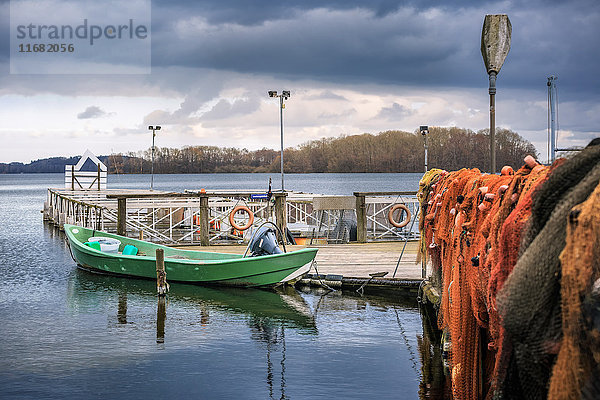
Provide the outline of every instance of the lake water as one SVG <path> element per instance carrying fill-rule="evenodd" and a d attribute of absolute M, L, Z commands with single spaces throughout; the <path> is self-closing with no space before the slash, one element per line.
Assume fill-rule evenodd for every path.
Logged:
<path fill-rule="evenodd" d="M 422 318 L 416 302 L 318 292 L 301 293 L 293 289 L 282 292 L 202 287 L 173 283 L 165 303 L 156 297 L 155 282 L 96 275 L 77 269 L 66 247 L 63 234 L 42 222 L 41 210 L 47 187 L 61 187 L 64 177 L 59 174 L 33 174 L 29 175 L 0 175 L 0 352 L 0 398 L 38 399 L 101 398 L 153 399 L 159 398 L 246 399 L 392 399 L 442 398 L 445 386 L 439 363 L 439 350 L 426 318 Z M 420 174 L 286 174 L 286 189 L 327 194 L 348 194 L 358 191 L 416 190 Z M 215 175 L 155 175 L 155 188 L 160 190 L 207 189 L 266 189 L 269 175 L 273 178 L 273 189 L 278 189 L 279 174 L 219 174 Z M 109 188 L 149 188 L 149 175 L 109 176 Z"/>

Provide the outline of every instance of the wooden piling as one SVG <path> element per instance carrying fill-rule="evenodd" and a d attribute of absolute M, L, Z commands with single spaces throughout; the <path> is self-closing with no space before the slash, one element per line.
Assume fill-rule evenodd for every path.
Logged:
<path fill-rule="evenodd" d="M 117 224 L 117 234 L 122 236 L 126 236 L 126 218 L 127 214 L 126 197 L 118 197 Z"/>
<path fill-rule="evenodd" d="M 275 196 L 275 214 L 276 224 L 282 233 L 285 236 L 286 225 L 287 227 L 286 220 L 286 199 L 287 193 L 283 192 L 280 192 L 272 194 Z"/>
<path fill-rule="evenodd" d="M 156 251 L 156 263 L 157 285 L 157 291 L 159 296 L 165 296 L 169 289 L 169 286 L 166 280 L 166 273 L 164 261 L 164 250 L 159 247 Z"/>
<path fill-rule="evenodd" d="M 59 224 L 59 229 L 64 229 L 64 225 L 66 222 L 66 213 L 60 213 L 59 215 L 58 226 Z"/>
<path fill-rule="evenodd" d="M 367 235 L 367 225 L 366 202 L 366 196 L 355 193 L 356 201 L 357 230 L 357 243 L 366 243 Z"/>
<path fill-rule="evenodd" d="M 201 195 L 200 198 L 199 220 L 200 228 L 200 242 L 202 246 L 209 246 L 210 242 L 209 241 L 209 198 L 205 195 Z"/>

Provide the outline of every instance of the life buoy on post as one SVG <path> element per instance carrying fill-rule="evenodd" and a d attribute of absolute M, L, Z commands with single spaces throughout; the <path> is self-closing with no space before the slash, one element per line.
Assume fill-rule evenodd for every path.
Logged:
<path fill-rule="evenodd" d="M 229 215 L 229 222 L 231 226 L 235 229 L 240 231 L 244 231 L 251 227 L 254 221 L 254 215 L 252 211 L 248 207 L 244 206 L 235 206 Z M 240 226 L 235 222 L 234 217 L 238 211 L 245 211 L 248 215 L 248 222 L 244 225 Z"/>
<path fill-rule="evenodd" d="M 410 222 L 411 218 L 411 213 L 407 206 L 403 204 L 394 204 L 390 209 L 388 215 L 388 220 L 390 224 L 397 228 L 402 228 L 406 226 Z M 394 218 L 394 212 L 399 209 L 405 211 L 407 215 L 405 219 L 401 222 L 397 222 Z"/>

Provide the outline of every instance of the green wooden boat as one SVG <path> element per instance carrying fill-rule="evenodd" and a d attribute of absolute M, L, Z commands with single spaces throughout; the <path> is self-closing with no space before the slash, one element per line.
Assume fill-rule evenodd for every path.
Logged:
<path fill-rule="evenodd" d="M 268 286 L 287 281 L 307 272 L 317 253 L 317 248 L 308 248 L 286 253 L 247 257 L 237 254 L 229 254 L 178 249 L 135 239 L 72 225 L 65 224 L 64 227 L 72 255 L 79 267 L 94 272 L 142 278 L 156 278 L 156 264 L 155 251 L 159 248 L 164 249 L 165 267 L 168 281 L 250 287 Z M 121 242 L 115 252 L 105 251 L 93 242 L 107 242 L 109 246 L 115 239 Z"/>

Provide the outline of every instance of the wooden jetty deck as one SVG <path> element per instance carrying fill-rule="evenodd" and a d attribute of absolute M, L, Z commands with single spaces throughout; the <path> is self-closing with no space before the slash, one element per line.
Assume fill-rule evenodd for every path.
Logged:
<path fill-rule="evenodd" d="M 370 242 L 368 243 L 331 244 L 324 244 L 311 246 L 319 249 L 316 257 L 318 273 L 324 275 L 334 274 L 354 278 L 368 279 L 370 273 L 387 272 L 386 279 L 392 278 L 403 247 L 404 242 Z M 421 281 L 421 265 L 415 264 L 418 242 L 409 240 L 397 270 L 395 278 L 402 280 L 408 280 Z M 246 246 L 238 245 L 220 245 L 207 247 L 193 246 L 178 246 L 178 248 L 240 254 L 244 253 Z M 287 245 L 286 250 L 290 251 L 308 247 L 299 245 L 291 246 Z"/>

